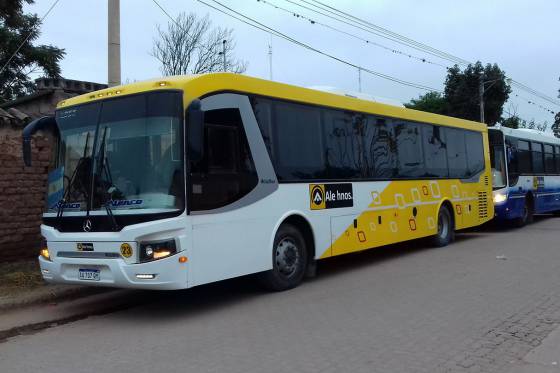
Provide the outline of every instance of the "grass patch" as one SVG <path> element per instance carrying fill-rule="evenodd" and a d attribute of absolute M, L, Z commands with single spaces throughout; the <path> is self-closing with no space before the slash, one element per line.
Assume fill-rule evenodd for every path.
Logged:
<path fill-rule="evenodd" d="M 44 281 L 41 274 L 39 265 L 37 259 L 27 261 L 8 263 L 0 263 L 0 297 L 28 291 L 44 285 Z"/>

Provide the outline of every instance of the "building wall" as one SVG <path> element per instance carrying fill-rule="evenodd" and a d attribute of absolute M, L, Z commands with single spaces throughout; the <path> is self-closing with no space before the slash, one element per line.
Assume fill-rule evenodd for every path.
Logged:
<path fill-rule="evenodd" d="M 13 261 L 37 257 L 41 238 L 40 233 L 41 215 L 43 210 L 51 150 L 51 144 L 45 136 L 39 135 L 32 140 L 32 167 L 24 167 L 22 155 L 22 144 L 21 131 L 14 130 L 0 135 L 0 261 Z"/>
<path fill-rule="evenodd" d="M 67 98 L 105 88 L 108 86 L 103 84 L 58 78 L 41 78 L 36 80 L 37 90 L 31 94 L 0 105 L 0 261 L 13 261 L 37 257 L 41 238 L 40 233 L 41 216 L 44 207 L 51 150 L 56 146 L 53 134 L 46 133 L 34 137 L 32 144 L 32 167 L 24 167 L 22 156 L 22 128 L 32 120 L 47 115 L 52 115 L 58 102 Z"/>
<path fill-rule="evenodd" d="M 10 106 L 28 115 L 33 118 L 38 118 L 44 116 L 50 116 L 54 115 L 56 106 L 59 102 L 68 98 L 76 96 L 76 94 L 68 93 L 61 90 L 53 90 L 49 92 L 44 92 L 47 94 L 38 95 L 35 99 L 24 101 Z"/>

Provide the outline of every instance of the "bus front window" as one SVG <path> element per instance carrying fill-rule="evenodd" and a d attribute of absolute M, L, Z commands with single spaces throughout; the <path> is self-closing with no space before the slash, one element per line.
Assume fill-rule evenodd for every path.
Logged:
<path fill-rule="evenodd" d="M 497 145 L 492 147 L 491 148 L 490 156 L 491 158 L 493 185 L 494 189 L 498 189 L 506 187 L 506 169 L 505 162 L 504 145 Z"/>
<path fill-rule="evenodd" d="M 63 109 L 57 112 L 57 121 L 61 134 L 61 143 L 58 166 L 48 182 L 60 188 L 49 186 L 48 212 L 57 212 L 58 203 L 52 203 L 65 197 L 65 211 L 83 211 L 87 209 L 104 211 L 106 203 L 118 214 L 120 210 L 136 210 L 140 213 L 159 212 L 184 208 L 184 193 L 182 143 L 181 98 L 177 92 L 152 92 Z M 59 181 L 51 180 L 59 176 Z"/>

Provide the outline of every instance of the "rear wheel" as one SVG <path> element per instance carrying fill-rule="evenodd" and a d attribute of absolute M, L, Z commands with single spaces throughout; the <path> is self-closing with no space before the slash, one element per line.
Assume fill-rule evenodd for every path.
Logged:
<path fill-rule="evenodd" d="M 290 224 L 282 224 L 278 230 L 275 237 L 272 253 L 272 260 L 273 268 L 270 270 L 261 274 L 260 279 L 263 285 L 269 290 L 278 291 L 288 290 L 297 286 L 302 282 L 305 274 L 308 260 L 307 249 L 304 238 L 300 231 Z"/>
<path fill-rule="evenodd" d="M 442 247 L 447 245 L 453 241 L 455 232 L 455 228 L 452 213 L 447 206 L 442 206 L 439 211 L 438 216 L 438 220 L 437 224 L 438 229 L 437 233 L 432 239 L 433 244 L 438 247 Z"/>

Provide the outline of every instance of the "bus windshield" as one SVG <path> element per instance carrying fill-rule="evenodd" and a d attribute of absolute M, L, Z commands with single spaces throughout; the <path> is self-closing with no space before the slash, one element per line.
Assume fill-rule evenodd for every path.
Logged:
<path fill-rule="evenodd" d="M 47 212 L 56 213 L 63 202 L 64 215 L 80 211 L 104 211 L 107 205 L 117 214 L 139 210 L 143 213 L 171 211 L 184 208 L 184 197 L 181 106 L 181 95 L 176 92 L 153 92 L 86 104 L 57 111 L 56 118 L 61 135 L 56 169 L 49 174 L 48 181 Z"/>
<path fill-rule="evenodd" d="M 502 188 L 506 186 L 506 169 L 505 162 L 504 145 L 495 145 L 490 147 L 490 155 L 492 168 L 491 169 L 494 189 L 498 189 Z"/>

